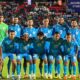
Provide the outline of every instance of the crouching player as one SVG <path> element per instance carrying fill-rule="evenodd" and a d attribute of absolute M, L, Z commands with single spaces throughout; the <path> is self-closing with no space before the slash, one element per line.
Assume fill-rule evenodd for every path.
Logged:
<path fill-rule="evenodd" d="M 63 40 L 60 38 L 60 33 L 59 32 L 55 32 L 54 37 L 53 35 L 53 39 L 52 37 L 49 42 L 50 42 L 49 56 L 48 59 L 49 63 L 49 67 L 48 70 L 49 68 L 48 74 L 49 72 L 49 78 L 52 79 L 52 73 L 53 65 L 54 59 L 55 61 L 55 72 L 57 76 L 57 78 L 61 79 L 60 72 L 60 65 L 62 58 L 60 54 L 60 47 L 62 43 Z"/>
<path fill-rule="evenodd" d="M 61 49 L 63 53 L 64 57 L 63 56 L 64 68 L 64 80 L 68 79 L 67 78 L 68 64 L 69 59 L 72 65 L 72 69 L 71 70 L 73 69 L 73 73 L 72 76 L 73 74 L 72 79 L 75 80 L 76 80 L 76 54 L 78 51 L 78 47 L 76 42 L 72 41 L 72 37 L 70 33 L 67 33 L 66 38 L 66 40 L 64 40 L 63 45 L 62 44 Z"/>
<path fill-rule="evenodd" d="M 31 47 L 32 49 L 30 41 L 28 34 L 29 33 L 25 33 L 23 34 L 23 38 L 24 39 L 20 40 L 19 45 L 19 51 L 17 57 L 17 68 L 18 80 L 20 80 L 21 76 L 20 73 L 21 75 L 21 62 L 23 57 L 27 60 L 25 61 L 30 63 L 29 70 L 29 74 L 31 79 L 31 74 L 33 73 L 33 69 L 32 58 L 30 54 L 29 54 Z"/>
<path fill-rule="evenodd" d="M 44 63 L 44 78 L 48 78 L 48 74 L 47 76 L 48 72 L 48 65 L 47 56 L 45 52 L 45 45 L 46 43 L 45 38 L 43 32 L 38 32 L 37 37 L 34 41 L 33 39 L 33 45 L 34 53 L 38 55 L 40 60 L 39 66 L 40 72 L 40 76 L 43 77 L 42 71 L 43 67 L 43 61 Z M 35 61 L 33 61 L 33 69 L 35 69 L 36 68 L 35 63 Z M 36 59 L 37 56 L 34 56 L 33 59 Z"/>
<path fill-rule="evenodd" d="M 4 60 L 7 56 L 12 62 L 12 77 L 14 80 L 14 75 L 16 66 L 15 53 L 14 55 L 15 50 L 13 49 L 15 49 L 14 44 L 15 36 L 15 32 L 13 30 L 9 30 L 11 31 L 8 31 L 8 37 L 3 40 L 2 45 L 2 60 Z"/>

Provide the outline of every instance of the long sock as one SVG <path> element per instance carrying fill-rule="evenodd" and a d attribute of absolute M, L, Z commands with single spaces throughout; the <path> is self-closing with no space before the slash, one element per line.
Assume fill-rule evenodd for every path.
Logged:
<path fill-rule="evenodd" d="M 32 74 L 33 72 L 33 64 L 30 64 L 29 69 L 29 74 Z"/>
<path fill-rule="evenodd" d="M 21 69 L 21 64 L 17 64 L 17 74 L 20 75 Z"/>
<path fill-rule="evenodd" d="M 59 75 L 60 73 L 60 64 L 57 64 L 57 69 Z"/>
<path fill-rule="evenodd" d="M 44 72 L 47 73 L 48 73 L 48 64 L 44 64 Z"/>
<path fill-rule="evenodd" d="M 68 67 L 67 65 L 64 65 L 64 75 L 67 75 Z"/>
<path fill-rule="evenodd" d="M 73 75 L 76 75 L 76 66 L 73 66 Z"/>
<path fill-rule="evenodd" d="M 37 73 L 36 72 L 36 64 L 33 64 L 33 74 Z"/>
<path fill-rule="evenodd" d="M 78 62 L 78 63 L 79 75 L 80 73 L 80 62 Z"/>
<path fill-rule="evenodd" d="M 10 69 L 11 61 L 9 59 L 7 67 L 8 69 L 8 74 L 10 74 Z"/>
<path fill-rule="evenodd" d="M 49 72 L 47 73 L 52 74 L 52 72 L 53 64 L 49 64 L 49 69 L 48 67 L 49 71 Z"/>
<path fill-rule="evenodd" d="M 69 73 L 71 76 L 72 72 L 72 65 L 70 60 L 69 67 Z"/>

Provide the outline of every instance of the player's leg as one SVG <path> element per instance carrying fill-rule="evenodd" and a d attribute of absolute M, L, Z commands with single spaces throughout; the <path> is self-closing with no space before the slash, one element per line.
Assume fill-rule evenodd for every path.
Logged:
<path fill-rule="evenodd" d="M 45 54 L 41 56 L 43 57 L 42 58 L 44 62 L 44 77 L 47 78 L 48 78 L 48 64 L 47 55 Z"/>
<path fill-rule="evenodd" d="M 43 77 L 42 71 L 43 65 L 43 59 L 40 57 L 39 69 L 40 73 L 40 77 Z"/>
<path fill-rule="evenodd" d="M 37 54 L 33 54 L 33 79 L 36 79 L 36 62 L 38 58 L 38 55 Z"/>
<path fill-rule="evenodd" d="M 8 71 L 7 78 L 10 78 L 10 72 L 11 60 L 9 58 L 7 66 Z"/>
<path fill-rule="evenodd" d="M 23 55 L 24 54 L 20 54 L 18 55 L 17 56 L 17 71 L 18 79 L 22 78 L 21 77 L 21 62 Z"/>
<path fill-rule="evenodd" d="M 68 78 L 71 78 L 72 74 L 72 67 L 71 60 L 70 58 L 69 65 L 69 74 Z"/>
<path fill-rule="evenodd" d="M 48 68 L 48 76 L 51 80 L 52 79 L 52 75 L 53 67 L 53 63 L 54 59 L 52 55 L 49 55 L 48 60 L 48 65 L 49 63 Z"/>
<path fill-rule="evenodd" d="M 61 66 L 60 66 L 62 58 L 59 54 L 56 58 L 57 64 L 57 66 L 58 78 L 61 79 L 60 72 L 60 70 Z"/>
<path fill-rule="evenodd" d="M 67 80 L 67 76 L 68 68 L 68 63 L 69 59 L 68 56 L 64 56 L 63 60 L 64 68 L 64 80 Z"/>
<path fill-rule="evenodd" d="M 73 74 L 72 79 L 75 80 L 76 80 L 76 63 L 77 59 L 76 61 L 76 56 L 72 56 L 71 59 L 71 61 L 73 69 Z"/>
<path fill-rule="evenodd" d="M 29 78 L 32 79 L 33 69 L 33 64 L 32 57 L 29 53 L 27 60 L 28 58 L 29 64 Z"/>

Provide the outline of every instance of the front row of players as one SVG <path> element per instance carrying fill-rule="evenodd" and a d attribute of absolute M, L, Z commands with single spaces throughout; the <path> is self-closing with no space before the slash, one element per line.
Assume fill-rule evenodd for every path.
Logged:
<path fill-rule="evenodd" d="M 60 72 L 60 65 L 62 60 L 63 60 L 64 70 L 64 80 L 65 80 L 69 77 L 67 76 L 68 74 L 68 62 L 72 63 L 71 64 L 71 70 L 73 71 L 72 76 L 73 79 L 76 79 L 76 66 L 77 56 L 78 54 L 78 59 L 80 62 L 80 55 L 78 53 L 78 46 L 76 42 L 72 40 L 72 37 L 70 33 L 67 33 L 65 41 L 64 39 L 63 41 L 60 37 L 60 36 L 59 32 L 55 32 L 54 36 L 51 38 L 47 38 L 47 39 L 45 38 L 43 33 L 41 32 L 40 31 L 37 35 L 37 37 L 35 40 L 34 38 L 30 39 L 27 33 L 24 33 L 21 39 L 15 37 L 15 32 L 12 30 L 11 29 L 8 33 L 8 37 L 3 40 L 2 45 L 2 60 L 4 60 L 7 56 L 12 62 L 12 77 L 14 80 L 15 76 L 14 78 L 15 69 L 17 69 L 18 80 L 20 80 L 21 76 L 21 64 L 22 58 L 24 58 L 27 60 L 25 61 L 29 63 L 29 78 L 37 79 L 36 78 L 36 61 L 39 57 L 40 61 L 39 67 L 40 71 L 40 76 L 43 77 L 42 73 L 43 63 L 44 61 L 44 75 L 46 79 L 50 78 L 51 79 L 53 78 L 52 74 L 54 69 L 55 71 L 55 76 L 56 76 L 60 79 L 61 79 Z M 0 76 L 2 76 L 2 69 L 0 69 L 1 70 L 0 72 Z M 53 68 L 53 62 L 55 66 L 55 69 Z M 8 72 L 8 76 L 9 78 L 9 74 Z"/>

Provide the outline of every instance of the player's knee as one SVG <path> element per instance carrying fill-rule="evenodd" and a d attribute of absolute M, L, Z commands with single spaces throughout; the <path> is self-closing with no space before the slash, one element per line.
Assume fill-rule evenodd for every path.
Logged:
<path fill-rule="evenodd" d="M 31 64 L 33 64 L 33 61 L 31 60 L 28 62 Z"/>
<path fill-rule="evenodd" d="M 67 67 L 68 63 L 67 61 L 63 63 L 65 64 L 63 65 L 66 65 Z"/>
<path fill-rule="evenodd" d="M 17 64 L 21 64 L 21 60 L 20 62 L 18 59 Z"/>
<path fill-rule="evenodd" d="M 52 64 L 53 64 L 53 60 L 51 60 L 47 63 Z"/>
<path fill-rule="evenodd" d="M 72 62 L 72 65 L 75 66 L 76 66 L 76 62 Z"/>
<path fill-rule="evenodd" d="M 47 59 L 45 59 L 44 62 L 45 64 L 48 63 Z"/>
<path fill-rule="evenodd" d="M 33 63 L 36 64 L 36 60 L 33 60 Z"/>

